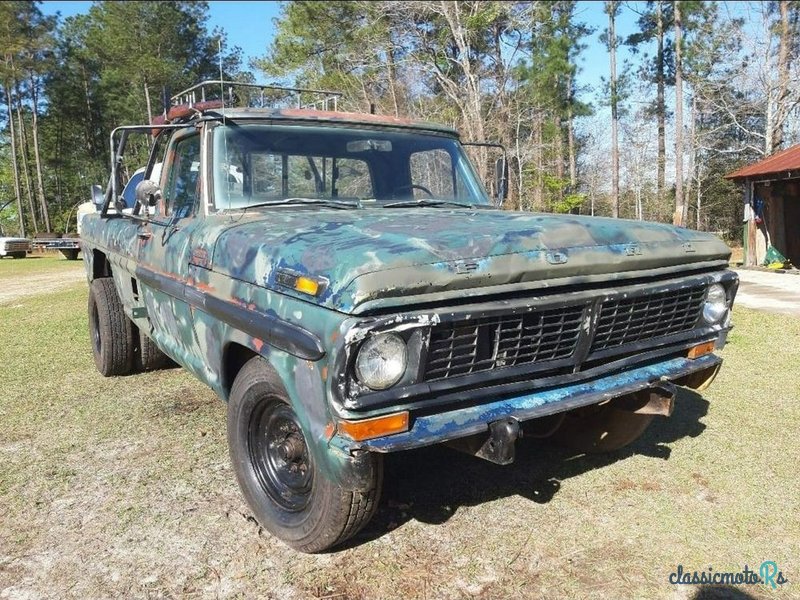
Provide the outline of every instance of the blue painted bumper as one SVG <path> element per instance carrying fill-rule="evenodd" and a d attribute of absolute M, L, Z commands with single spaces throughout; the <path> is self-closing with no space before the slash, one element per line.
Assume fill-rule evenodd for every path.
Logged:
<path fill-rule="evenodd" d="M 407 432 L 369 440 L 360 444 L 361 448 L 379 452 L 390 452 L 434 444 L 482 432 L 488 431 L 488 424 L 504 417 L 514 417 L 521 421 L 527 420 L 603 401 L 646 388 L 662 379 L 675 380 L 686 375 L 721 364 L 721 359 L 712 354 L 695 359 L 677 358 L 656 364 L 567 386 L 540 390 L 479 405 L 425 416 L 412 417 L 412 428 Z"/>

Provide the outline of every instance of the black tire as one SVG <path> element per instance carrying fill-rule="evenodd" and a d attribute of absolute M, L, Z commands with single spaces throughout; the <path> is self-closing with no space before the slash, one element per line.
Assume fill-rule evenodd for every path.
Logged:
<path fill-rule="evenodd" d="M 566 446 L 584 453 L 602 453 L 617 450 L 633 442 L 641 436 L 653 419 L 654 415 L 638 414 L 616 408 L 611 401 L 600 404 L 576 409 L 567 413 L 562 424 L 554 434 L 553 439 Z"/>
<path fill-rule="evenodd" d="M 13 253 L 12 256 L 15 259 L 23 259 L 27 257 L 27 253 L 25 252 L 16 252 L 18 253 Z"/>
<path fill-rule="evenodd" d="M 135 367 L 137 371 L 152 371 L 166 368 L 174 364 L 168 356 L 161 351 L 152 339 L 151 339 L 137 327 L 135 330 L 135 341 L 137 342 L 135 352 Z"/>
<path fill-rule="evenodd" d="M 382 462 L 379 456 L 371 455 L 371 483 L 364 492 L 346 490 L 329 480 L 316 464 L 313 454 L 305 443 L 305 437 L 280 383 L 262 358 L 256 357 L 245 364 L 235 379 L 227 410 L 228 441 L 232 464 L 244 496 L 259 523 L 274 535 L 296 550 L 311 553 L 320 552 L 343 542 L 358 532 L 373 516 L 379 499 L 382 480 Z"/>
<path fill-rule="evenodd" d="M 108 377 L 128 374 L 132 372 L 134 361 L 134 348 L 133 325 L 125 314 L 112 278 L 99 278 L 91 282 L 88 305 L 90 338 L 96 367 L 102 375 Z"/>

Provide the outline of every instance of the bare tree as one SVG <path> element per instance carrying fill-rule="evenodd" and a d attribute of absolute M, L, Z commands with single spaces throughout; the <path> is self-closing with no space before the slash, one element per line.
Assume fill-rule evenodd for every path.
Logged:
<path fill-rule="evenodd" d="M 14 122 L 13 113 L 13 108 L 11 92 L 11 87 L 8 82 L 4 82 L 3 89 L 7 107 L 8 122 L 11 145 L 12 173 L 13 171 L 15 198 L 17 207 L 18 225 L 18 229 L 20 237 L 25 237 L 26 233 L 20 179 L 17 156 L 17 139 Z"/>
<path fill-rule="evenodd" d="M 684 101 L 683 94 L 682 59 L 681 53 L 682 39 L 682 18 L 680 1 L 674 0 L 675 63 L 675 211 L 673 219 L 673 224 L 681 226 L 685 225 L 687 217 L 687 207 L 683 194 L 683 105 Z"/>
<path fill-rule="evenodd" d="M 797 34 L 796 23 L 790 25 L 790 4 L 788 0 L 781 0 L 778 4 L 780 16 L 779 27 L 779 41 L 777 71 L 777 82 L 774 92 L 774 109 L 771 121 L 767 123 L 766 153 L 771 154 L 780 149 L 783 144 L 783 130 L 786 119 L 792 107 L 798 102 L 790 103 L 790 50 L 798 42 L 794 39 Z M 767 100 L 771 106 L 773 101 L 770 96 Z"/>
<path fill-rule="evenodd" d="M 619 126 L 618 109 L 618 88 L 616 57 L 617 41 L 615 20 L 619 10 L 619 2 L 615 0 L 607 0 L 605 9 L 608 15 L 607 43 L 610 59 L 610 81 L 611 130 L 612 194 L 612 217 L 619 218 L 619 151 L 618 130 Z"/>

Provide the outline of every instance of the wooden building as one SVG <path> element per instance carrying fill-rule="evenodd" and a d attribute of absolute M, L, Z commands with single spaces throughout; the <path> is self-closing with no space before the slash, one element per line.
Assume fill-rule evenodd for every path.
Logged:
<path fill-rule="evenodd" d="M 767 248 L 771 245 L 796 267 L 800 267 L 800 143 L 755 163 L 746 166 L 725 176 L 743 187 L 744 219 L 744 265 L 749 266 L 762 265 L 765 261 Z"/>

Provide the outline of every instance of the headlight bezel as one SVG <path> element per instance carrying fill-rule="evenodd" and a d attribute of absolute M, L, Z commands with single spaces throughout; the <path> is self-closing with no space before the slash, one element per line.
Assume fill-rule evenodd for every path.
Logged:
<path fill-rule="evenodd" d="M 409 353 L 407 341 L 396 332 L 377 332 L 368 336 L 360 345 L 355 355 L 353 366 L 353 372 L 359 384 L 373 391 L 382 391 L 390 389 L 403 379 L 409 367 Z M 386 344 L 394 344 L 394 351 L 399 354 L 391 358 L 400 360 L 400 367 L 395 369 L 393 375 L 383 380 L 378 380 L 365 371 L 366 365 L 362 364 L 362 358 L 365 362 L 369 358 L 366 353 L 372 351 L 380 352 L 390 350 Z M 384 348 L 377 347 L 382 343 L 384 344 Z"/>

